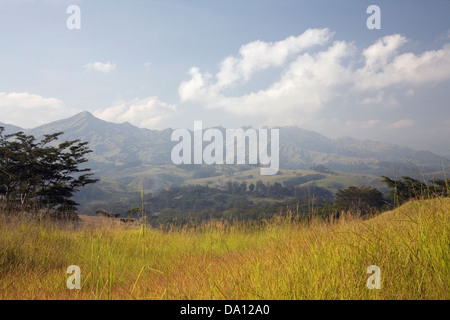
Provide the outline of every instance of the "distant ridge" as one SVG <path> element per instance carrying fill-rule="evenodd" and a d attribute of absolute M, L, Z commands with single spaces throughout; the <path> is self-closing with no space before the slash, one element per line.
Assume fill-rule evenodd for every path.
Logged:
<path fill-rule="evenodd" d="M 3 127 L 5 129 L 5 133 L 7 134 L 21 131 L 25 130 L 21 128 L 21 127 L 13 125 L 0 122 L 0 127 Z"/>
<path fill-rule="evenodd" d="M 388 143 L 366 140 L 364 141 L 348 137 L 332 139 L 315 132 L 296 127 L 280 127 L 280 169 L 308 169 L 317 164 L 322 164 L 332 170 L 354 173 L 381 174 L 390 174 L 394 168 L 398 169 L 399 174 L 413 170 L 431 171 L 442 171 L 442 164 L 450 166 L 450 160 L 428 151 L 419 151 L 406 147 Z M 25 130 L 16 126 L 0 123 L 5 129 L 6 134 L 22 130 L 37 137 L 56 132 L 65 132 L 61 139 L 70 140 L 79 139 L 83 141 L 88 141 L 93 153 L 89 155 L 90 159 L 90 166 L 101 174 L 115 177 L 132 173 L 134 167 L 168 165 L 172 164 L 170 158 L 171 150 L 175 143 L 170 140 L 172 129 L 159 130 L 141 129 L 127 122 L 118 124 L 102 120 L 85 111 L 68 118 L 48 123 L 32 129 Z"/>

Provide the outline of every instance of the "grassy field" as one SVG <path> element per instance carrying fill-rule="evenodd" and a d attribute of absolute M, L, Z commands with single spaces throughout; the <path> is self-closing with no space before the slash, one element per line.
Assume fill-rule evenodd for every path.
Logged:
<path fill-rule="evenodd" d="M 337 190 L 351 186 L 368 186 L 375 187 L 382 190 L 385 189 L 385 185 L 380 177 L 375 175 L 340 172 L 328 173 L 322 173 L 311 170 L 291 170 L 285 169 L 279 170 L 279 174 L 271 176 L 260 176 L 260 168 L 238 172 L 234 172 L 232 176 L 221 175 L 212 177 L 197 179 L 186 179 L 183 183 L 193 185 L 198 184 L 203 185 L 207 184 L 212 187 L 218 187 L 225 188 L 228 181 L 236 181 L 240 183 L 245 181 L 248 185 L 252 183 L 256 184 L 259 179 L 266 184 L 278 182 L 282 184 L 286 181 L 295 177 L 304 176 L 315 174 L 320 174 L 324 176 L 324 179 L 310 181 L 302 185 L 305 185 L 313 183 L 321 187 L 326 188 L 335 194 Z"/>
<path fill-rule="evenodd" d="M 61 226 L 17 221 L 0 224 L 0 299 L 310 299 L 449 299 L 450 249 L 449 224 L 450 198 L 439 198 L 408 203 L 397 209 L 367 220 L 346 216 L 342 219 L 325 222 L 314 218 L 308 223 L 301 223 L 289 218 L 281 218 L 258 226 L 252 225 L 213 223 L 190 229 L 161 230 L 112 224 L 110 220 L 88 221 L 82 226 Z M 65 271 L 70 264 L 81 268 L 81 289 L 69 290 L 66 286 L 68 275 Z M 368 275 L 366 271 L 369 265 L 378 265 L 381 271 L 381 289 L 369 290 L 366 285 Z"/>

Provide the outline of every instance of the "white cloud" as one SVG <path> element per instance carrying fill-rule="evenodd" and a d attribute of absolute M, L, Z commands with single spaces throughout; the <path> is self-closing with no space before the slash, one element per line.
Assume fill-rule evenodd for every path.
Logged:
<path fill-rule="evenodd" d="M 402 119 L 400 120 L 395 122 L 388 125 L 387 126 L 388 129 L 401 129 L 413 126 L 416 123 L 411 119 Z"/>
<path fill-rule="evenodd" d="M 1 112 L 0 121 L 5 123 L 12 124 L 25 128 L 31 128 L 48 122 L 57 120 L 68 115 L 72 110 L 67 109 L 62 101 L 56 98 L 46 98 L 39 95 L 27 93 L 28 92 L 14 92 L 10 93 L 0 92 L 0 108 Z"/>
<path fill-rule="evenodd" d="M 316 45 L 321 45 L 329 41 L 333 34 L 327 29 L 309 29 L 297 37 L 291 36 L 283 40 L 276 42 L 271 42 L 255 41 L 242 46 L 237 57 L 229 56 L 220 63 L 220 69 L 216 76 L 216 82 L 211 84 L 212 76 L 209 74 L 201 74 L 198 68 L 194 67 L 188 71 L 191 76 L 191 80 L 181 83 L 179 90 L 181 101 L 194 100 L 204 94 L 198 92 L 203 86 L 208 85 L 209 96 L 213 96 L 219 93 L 223 89 L 231 86 L 240 81 L 247 82 L 257 72 L 272 67 L 279 67 L 286 63 L 288 58 Z"/>
<path fill-rule="evenodd" d="M 85 65 L 84 66 L 85 69 L 89 71 L 97 71 L 105 73 L 108 73 L 115 70 L 116 69 L 116 65 L 115 63 L 105 62 L 107 63 L 97 62 L 92 62 L 94 63 L 89 63 Z"/>
<path fill-rule="evenodd" d="M 430 83 L 438 83 L 450 79 L 450 45 L 446 44 L 442 49 L 427 51 L 420 55 L 416 55 L 412 53 L 406 53 L 394 56 L 389 63 L 385 57 L 383 62 L 379 64 L 378 72 L 374 72 L 370 69 L 368 64 L 363 68 L 355 72 L 356 77 L 355 86 L 362 90 L 375 90 L 397 85 L 408 86 L 415 86 Z M 388 50 L 387 55 L 392 54 Z"/>
<path fill-rule="evenodd" d="M 183 102 L 188 101 L 197 101 L 202 100 L 204 101 L 208 99 L 208 94 L 212 98 L 216 93 L 211 92 L 210 88 L 206 88 L 207 83 L 206 82 L 212 76 L 208 74 L 203 75 L 197 67 L 193 67 L 188 71 L 191 78 L 189 81 L 182 82 L 179 87 L 178 91 L 180 96 L 180 100 Z M 207 90 L 210 92 L 209 94 Z"/>
<path fill-rule="evenodd" d="M 264 43 L 260 41 L 250 43 L 241 47 L 239 59 L 230 57 L 226 58 L 220 65 L 220 70 L 215 78 L 209 73 L 202 74 L 199 69 L 195 67 L 191 68 L 189 72 L 191 79 L 182 83 L 179 88 L 179 92 L 181 101 L 192 101 L 199 102 L 209 108 L 223 108 L 235 114 L 242 115 L 266 115 L 275 118 L 279 116 L 285 118 L 281 113 L 293 111 L 304 117 L 318 110 L 324 102 L 328 101 L 333 94 L 328 88 L 338 85 L 349 76 L 348 71 L 340 64 L 342 59 L 353 53 L 354 49 L 352 45 L 344 42 L 335 42 L 326 50 L 313 55 L 305 53 L 298 56 L 299 52 L 315 45 L 321 45 L 330 40 L 332 33 L 327 29 L 311 29 L 297 37 L 291 37 L 275 43 Z M 281 79 L 266 89 L 236 97 L 223 95 L 222 89 L 240 81 L 247 81 L 257 71 L 273 66 L 280 66 L 286 63 L 287 57 L 296 54 L 297 57 L 281 75 Z"/>
<path fill-rule="evenodd" d="M 377 105 L 394 106 L 398 106 L 399 104 L 398 100 L 396 99 L 394 94 L 385 95 L 384 91 L 379 91 L 376 96 L 365 97 L 361 102 L 364 105 Z"/>
<path fill-rule="evenodd" d="M 32 94 L 25 92 L 20 93 L 14 92 L 11 93 L 0 93 L 0 105 L 4 108 L 11 106 L 19 107 L 30 110 L 38 108 L 44 105 L 47 105 L 51 107 L 57 108 L 62 105 L 62 101 L 58 99 L 54 98 L 45 98 L 36 94 Z"/>
<path fill-rule="evenodd" d="M 365 67 L 363 70 L 366 72 L 372 72 L 378 69 L 383 67 L 388 61 L 391 58 L 395 55 L 400 47 L 407 42 L 406 38 L 400 35 L 396 34 L 396 35 L 385 36 L 377 41 L 372 45 L 365 49 L 362 54 L 365 59 Z"/>
<path fill-rule="evenodd" d="M 237 56 L 229 56 L 219 63 L 219 71 L 214 75 L 206 72 L 202 73 L 198 67 L 192 67 L 189 71 L 189 79 L 181 83 L 178 90 L 181 102 L 192 102 L 211 109 L 220 108 L 239 116 L 262 116 L 275 125 L 296 124 L 314 120 L 317 114 L 327 106 L 334 106 L 334 102 L 342 103 L 346 101 L 353 106 L 363 105 L 400 106 L 395 88 L 400 87 L 410 95 L 414 93 L 414 88 L 420 85 L 439 83 L 450 79 L 450 44 L 444 45 L 442 49 L 427 51 L 417 55 L 409 52 L 399 53 L 400 49 L 408 40 L 400 35 L 385 36 L 366 48 L 358 50 L 353 43 L 342 41 L 331 42 L 333 33 L 326 29 L 311 29 L 296 37 L 290 37 L 274 43 L 259 41 L 252 42 L 241 47 Z M 240 86 L 256 78 L 257 72 L 270 67 L 279 67 L 271 73 L 279 78 L 260 91 L 248 91 L 236 96 L 230 95 L 228 88 Z M 399 122 L 395 127 L 407 126 L 410 122 Z M 310 51 L 315 46 L 319 46 L 319 50 Z"/>
<path fill-rule="evenodd" d="M 350 129 L 350 131 L 354 132 L 355 130 L 366 129 L 374 127 L 380 124 L 380 120 L 378 119 L 368 119 L 370 120 L 354 121 L 346 121 L 344 124 L 345 129 Z"/>
<path fill-rule="evenodd" d="M 248 81 L 254 73 L 274 66 L 282 66 L 289 57 L 314 46 L 324 44 L 330 40 L 332 34 L 328 29 L 310 29 L 297 37 L 291 36 L 283 40 L 273 43 L 274 42 L 255 41 L 242 46 L 239 51 L 238 57 L 228 56 L 220 65 L 220 70 L 217 76 L 217 81 L 216 85 L 218 89 L 226 87 L 238 80 Z"/>
<path fill-rule="evenodd" d="M 160 129 L 159 125 L 169 117 L 173 116 L 176 110 L 176 106 L 161 101 L 156 97 L 149 97 L 141 99 L 137 98 L 130 101 L 121 101 L 116 103 L 112 106 L 103 110 L 98 110 L 94 112 L 96 116 L 107 121 L 114 122 L 128 122 L 139 127 L 153 129 Z"/>

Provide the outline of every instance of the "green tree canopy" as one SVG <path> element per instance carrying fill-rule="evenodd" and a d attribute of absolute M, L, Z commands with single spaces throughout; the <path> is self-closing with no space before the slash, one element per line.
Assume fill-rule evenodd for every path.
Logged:
<path fill-rule="evenodd" d="M 91 169 L 79 167 L 87 161 L 85 155 L 92 152 L 87 146 L 88 142 L 80 142 L 79 140 L 67 141 L 58 144 L 54 143 L 63 132 L 46 135 L 38 142 L 34 136 L 19 132 L 9 135 L 3 136 L 4 127 L 0 127 L 0 208 L 8 211 L 18 210 L 25 211 L 36 211 L 41 209 L 63 211 L 75 211 L 77 203 L 71 199 L 76 192 L 85 185 L 99 181 L 92 177 Z"/>
<path fill-rule="evenodd" d="M 336 194 L 334 204 L 336 208 L 340 211 L 350 211 L 354 213 L 359 213 L 363 215 L 373 212 L 375 210 L 379 210 L 384 205 L 384 201 L 382 193 L 378 190 L 374 188 L 370 187 L 363 187 L 359 188 L 354 186 L 348 188 L 343 190 L 339 190 Z"/>
<path fill-rule="evenodd" d="M 445 180 L 441 179 L 434 179 L 429 181 L 429 184 L 407 176 L 404 176 L 397 180 L 384 176 L 382 175 L 383 181 L 388 187 L 393 189 L 390 191 L 395 205 L 400 205 L 405 202 L 411 199 L 416 199 L 425 196 L 449 196 L 450 187 L 450 179 Z"/>

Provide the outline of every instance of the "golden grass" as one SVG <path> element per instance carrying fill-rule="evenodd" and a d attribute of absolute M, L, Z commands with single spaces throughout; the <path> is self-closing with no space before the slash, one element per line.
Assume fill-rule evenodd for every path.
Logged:
<path fill-rule="evenodd" d="M 210 223 L 194 229 L 173 229 L 168 231 L 122 227 L 105 223 L 75 228 L 19 221 L 0 224 L 0 299 L 289 299 L 449 299 L 449 257 L 450 251 L 449 228 L 450 198 L 435 199 L 410 202 L 397 209 L 366 220 L 347 216 L 339 220 L 325 222 L 315 218 L 307 224 L 294 221 L 288 218 L 280 218 L 260 226 L 240 224 Z M 68 265 L 78 265 L 81 269 L 81 290 L 69 290 L 66 286 Z M 381 268 L 381 289 L 369 290 L 366 286 L 367 277 L 366 268 L 375 264 Z"/>

